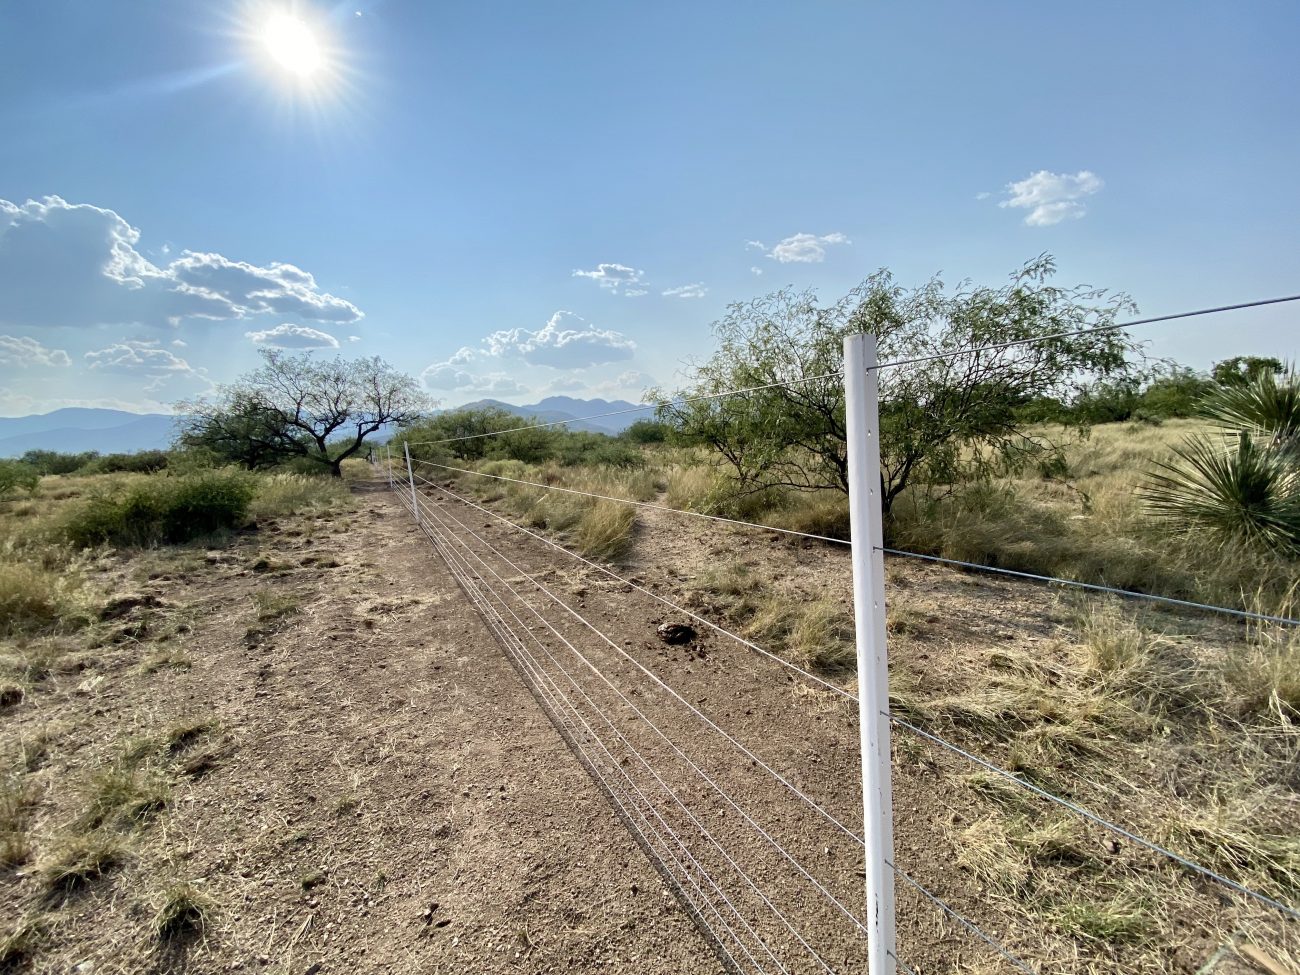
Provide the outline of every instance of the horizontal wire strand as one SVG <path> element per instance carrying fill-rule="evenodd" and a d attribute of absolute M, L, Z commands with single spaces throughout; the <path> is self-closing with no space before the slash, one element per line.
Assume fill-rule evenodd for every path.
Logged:
<path fill-rule="evenodd" d="M 1300 620 L 1252 611 L 1220 606 L 1057 577 L 1020 571 L 886 547 L 879 550 L 892 556 L 924 561 L 1031 581 L 1111 594 L 1135 600 L 1153 602 L 1247 619 L 1284 625 L 1300 625 Z M 848 540 L 765 525 L 646 502 L 566 488 L 439 464 L 428 461 L 413 461 L 425 466 L 504 481 L 539 489 L 553 491 L 705 519 L 723 523 L 852 547 Z"/>
<path fill-rule="evenodd" d="M 886 861 L 886 865 L 897 875 L 943 912 L 957 921 L 1000 954 L 1005 959 L 1027 975 L 1038 975 L 1038 973 L 1006 948 L 1001 942 L 984 932 L 979 926 L 956 910 L 913 878 L 906 872 L 891 862 Z"/>
<path fill-rule="evenodd" d="M 510 584 L 484 563 L 489 570 L 538 617 L 540 621 L 614 691 L 628 708 L 642 720 L 725 801 L 751 825 L 757 833 L 801 873 L 815 888 L 864 933 L 868 931 L 867 925 L 835 897 L 791 854 L 776 840 L 741 806 L 606 677 L 569 641 L 561 634 L 530 604 L 519 596 Z M 448 512 L 444 513 L 511 568 L 527 577 L 523 570 Z M 857 835 L 849 833 L 856 843 L 864 842 Z M 536 584 L 547 596 L 551 595 L 543 585 Z M 559 601 L 562 607 L 577 616 L 567 605 Z M 685 810 L 692 820 L 694 815 Z M 837 822 L 841 829 L 848 829 Z"/>
<path fill-rule="evenodd" d="M 490 606 L 483 603 L 481 598 L 477 597 L 473 586 L 465 579 L 463 571 L 458 572 L 453 560 L 449 558 L 447 553 L 424 525 L 420 523 L 418 510 L 415 514 L 417 524 L 431 540 L 466 593 L 483 615 L 489 626 L 496 634 L 508 651 L 512 642 L 522 645 L 510 630 L 508 626 Z M 692 876 L 688 865 L 671 852 L 671 848 L 659 832 L 646 818 L 640 807 L 636 806 L 638 816 L 655 837 L 662 842 L 668 853 L 681 870 L 686 879 L 696 890 L 697 895 L 712 909 L 720 924 L 728 933 L 758 972 L 763 973 L 767 970 L 757 961 L 744 943 L 735 933 L 727 922 L 718 908 L 700 888 L 697 880 Z M 531 677 L 535 687 L 550 702 L 557 719 L 563 721 L 570 734 L 572 740 L 582 753 L 588 764 L 610 791 L 611 796 L 631 822 L 630 815 L 624 800 L 631 802 L 623 792 L 624 799 L 620 799 L 618 794 L 621 790 L 616 791 L 607 778 L 599 773 L 597 764 L 591 758 L 587 751 L 574 735 L 573 725 L 563 717 L 563 713 L 556 708 L 552 696 L 546 692 L 545 686 L 538 682 L 536 672 L 528 667 L 522 659 L 519 664 Z M 685 854 L 695 865 L 700 874 L 713 885 L 723 899 L 732 909 L 738 918 L 743 919 L 740 914 L 728 900 L 722 890 L 698 861 L 693 857 L 668 824 L 664 822 L 650 803 L 646 799 L 646 804 L 662 823 L 664 828 L 678 843 L 682 847 Z M 686 889 L 681 887 L 682 892 L 695 911 L 700 920 L 708 930 L 715 943 L 721 948 L 731 962 L 739 969 L 739 963 L 726 949 L 716 932 L 708 922 L 699 907 Z M 495 615 L 499 621 L 501 626 L 507 630 L 514 639 L 508 639 L 498 626 L 492 621 Z M 611 755 L 606 752 L 610 760 L 611 767 L 618 771 L 622 771 Z M 582 722 L 581 716 L 565 697 L 565 702 L 573 709 L 575 716 Z M 412 510 L 410 504 L 406 499 L 401 498 L 408 510 Z M 599 741 L 598 736 L 591 735 Z M 635 788 L 635 783 L 630 783 Z"/>
<path fill-rule="evenodd" d="M 955 919 L 975 935 L 979 937 L 979 939 L 983 941 L 997 951 L 1003 957 L 1007 959 L 1016 966 L 1023 971 L 1028 973 L 1028 975 L 1036 975 L 1034 970 L 1028 968 L 1023 962 L 1019 961 L 1019 959 L 1009 952 L 1009 950 L 996 939 L 991 935 L 983 930 L 979 925 L 969 918 L 967 918 L 951 906 L 947 904 L 940 898 L 931 893 L 927 888 L 924 888 L 922 884 L 918 883 L 918 881 L 913 879 L 910 875 L 907 875 L 905 871 L 903 871 L 891 862 L 887 862 L 887 866 L 891 867 L 891 869 L 899 875 L 910 884 L 930 900 L 932 904 L 938 907 L 951 917 Z M 529 581 L 533 581 L 535 586 L 536 584 L 540 590 L 541 589 L 546 592 L 547 595 L 550 595 L 549 591 L 546 591 L 545 587 L 540 584 L 528 576 L 519 566 L 512 562 L 497 551 L 495 554 L 497 554 L 499 558 L 517 572 L 520 572 L 525 578 L 529 578 Z M 456 521 L 456 524 L 460 524 L 463 529 L 467 530 L 468 533 L 475 537 L 487 547 L 487 549 L 495 551 L 492 546 L 483 539 L 475 532 L 471 529 L 469 529 L 462 523 L 453 515 L 449 512 L 444 512 L 452 521 Z M 550 628 L 552 633 L 555 633 L 555 630 L 545 618 L 538 614 L 536 608 L 532 607 L 529 603 L 521 599 L 519 600 L 531 609 L 538 618 L 542 620 L 542 623 L 547 625 L 547 628 Z M 718 787 L 709 779 L 707 775 L 703 774 L 703 771 L 698 768 L 693 762 L 690 762 L 690 759 L 685 757 L 685 754 L 684 757 L 697 771 L 717 789 L 718 789 L 720 794 L 723 794 L 724 798 L 728 798 L 723 791 L 723 790 Z M 502 578 L 500 578 L 499 574 L 489 567 L 484 563 L 485 567 L 502 581 L 504 586 L 509 590 L 516 595 L 516 598 L 520 598 L 519 597 L 511 585 Z M 848 917 L 852 920 L 863 933 L 867 933 L 867 929 L 865 925 L 859 919 L 855 918 L 853 914 L 846 911 L 844 913 L 848 913 Z M 862 840 L 862 837 L 857 836 L 850 832 L 851 837 L 865 848 L 865 841 Z M 560 606 L 561 606 L 570 612 L 581 620 L 581 615 L 575 614 L 562 602 L 560 602 Z M 628 703 L 629 707 L 632 707 L 635 712 L 638 709 L 633 704 L 624 697 L 623 700 Z M 468 543 L 463 542 L 463 539 L 458 539 L 465 548 L 473 554 L 472 550 L 469 550 Z M 637 711 L 637 714 L 641 716 L 643 720 L 646 720 L 646 723 L 651 725 L 651 727 L 654 727 L 653 723 L 650 723 L 648 719 L 643 718 L 643 715 L 640 715 L 640 711 Z M 796 867 L 799 864 L 791 857 L 789 857 L 789 854 L 785 854 L 790 860 L 790 862 L 796 863 Z M 753 820 L 750 820 L 751 825 L 756 827 L 762 832 L 761 827 L 757 827 L 757 823 L 753 823 Z M 745 815 L 744 810 L 742 810 L 737 805 L 737 810 L 743 815 Z M 568 645 L 579 655 L 577 656 L 582 656 L 572 645 Z M 669 746 L 673 743 L 664 735 L 664 740 L 668 741 Z M 835 898 L 831 897 L 832 902 L 839 906 L 839 902 L 835 901 Z M 842 824 L 836 823 L 842 829 L 846 829 Z M 430 513 L 433 513 L 432 507 L 431 505 L 428 509 Z M 482 559 L 475 555 L 473 557 L 481 561 L 482 563 Z M 558 633 L 556 633 L 556 636 L 560 636 L 563 641 L 563 637 Z M 515 615 L 512 610 L 510 615 Z M 734 806 L 737 804 L 733 801 L 732 804 Z M 777 849 L 781 849 L 779 845 L 777 845 Z M 661 737 L 664 733 L 659 732 Z M 435 519 L 437 519 L 437 515 L 434 515 Z M 568 676 L 566 671 L 564 676 Z M 568 679 L 572 681 L 572 676 Z M 624 696 L 620 692 L 620 697 Z M 419 498 L 419 495 L 416 495 L 416 498 Z M 655 728 L 655 731 L 658 731 L 658 728 Z M 749 819 L 749 816 L 746 816 L 746 819 Z M 471 503 L 471 507 L 477 507 L 472 505 Z M 534 640 L 536 640 L 536 636 L 534 636 Z M 563 673 L 563 667 L 559 667 L 561 668 Z M 780 851 L 784 853 L 784 849 Z M 523 625 L 523 624 L 520 620 L 520 624 Z M 688 815 L 690 815 L 689 810 L 688 811 Z M 587 623 L 583 619 L 584 623 Z M 590 664 L 588 661 L 588 667 Z M 556 666 L 560 666 L 557 663 Z M 611 762 L 612 760 L 612 754 L 611 756 Z M 615 689 L 617 693 L 617 689 L 615 688 Z M 447 492 L 450 494 L 450 491 Z M 441 523 L 441 520 L 438 521 Z M 590 624 L 585 624 L 589 625 L 590 628 Z M 766 836 L 766 833 L 763 834 Z M 826 895 L 829 897 L 829 894 Z M 517 615 L 516 618 L 517 621 Z M 675 746 L 672 747 L 675 748 Z M 637 756 L 640 757 L 640 755 Z M 820 809 L 820 807 L 817 808 Z M 694 818 L 694 816 L 691 817 Z M 770 839 L 770 837 L 767 838 Z M 815 951 L 814 954 L 815 957 Z"/>
<path fill-rule="evenodd" d="M 615 651 L 686 708 L 712 730 L 735 747 L 838 829 L 859 843 L 863 843 L 863 838 L 782 776 L 762 759 L 714 722 L 656 674 L 647 668 L 578 613 L 549 591 L 546 587 L 513 564 L 505 560 L 553 601 L 594 633 Z"/>
<path fill-rule="evenodd" d="M 569 556 L 579 562 L 639 592 L 758 653 L 765 658 L 782 666 L 830 691 L 851 701 L 856 701 L 856 697 L 843 688 L 821 678 L 749 640 L 722 627 L 684 607 L 667 599 L 595 562 L 590 560 L 531 530 L 430 480 L 417 476 L 418 480 L 479 511 Z"/>
<path fill-rule="evenodd" d="M 977 924 L 972 920 L 964 916 L 957 912 L 943 901 L 932 894 L 925 888 L 912 878 L 903 871 L 898 868 L 892 863 L 887 863 L 887 865 L 909 883 L 916 888 L 937 906 L 943 910 L 946 913 L 951 916 L 983 941 L 988 944 L 1001 954 L 1002 956 L 1006 958 L 1022 970 L 1026 972 L 1030 975 L 1035 975 L 1035 973 L 1021 962 L 994 938 L 986 932 Z M 475 537 L 489 549 L 494 551 L 497 556 L 503 560 L 506 564 L 511 566 L 514 570 L 522 573 L 520 567 L 515 564 L 495 550 L 492 546 L 480 537 L 476 533 L 469 529 L 465 526 L 449 512 L 444 512 L 447 516 L 449 518 L 462 526 L 467 532 Z M 468 551 L 472 554 L 474 554 L 476 559 L 482 563 L 490 572 L 499 579 L 508 590 L 515 594 L 516 598 L 520 598 L 511 585 L 505 580 L 501 578 L 499 573 L 498 573 L 489 566 L 475 553 L 469 548 L 468 543 L 466 543 L 462 540 L 458 539 L 462 545 Z M 559 634 L 554 629 L 545 618 L 538 613 L 534 607 L 525 600 L 520 599 L 527 607 L 535 613 L 542 622 L 558 636 L 559 636 L 561 640 L 565 639 Z M 868 929 L 863 925 L 861 921 L 856 918 L 851 914 L 849 914 L 850 919 L 852 919 L 860 930 L 864 933 L 867 933 Z M 712 783 L 712 780 L 708 780 L 708 777 L 691 762 L 692 766 L 696 768 L 696 770 L 710 782 L 710 784 L 714 784 L 715 788 L 718 788 L 715 783 Z M 444 524 L 433 511 L 432 506 L 428 510 L 431 515 L 442 524 Z M 566 671 L 556 662 L 561 672 L 565 673 L 569 679 L 572 684 L 573 682 L 572 677 L 568 675 Z M 620 694 L 624 701 L 635 711 L 637 710 L 633 704 Z M 624 739 L 625 743 L 629 749 L 638 755 L 638 759 L 642 757 L 631 747 L 630 743 L 626 743 L 626 739 Z M 515 614 L 513 610 L 510 610 L 512 616 L 515 616 L 517 622 L 519 622 L 522 628 L 523 624 L 522 621 L 518 619 L 517 615 Z M 683 803 L 682 805 L 685 812 L 694 820 L 695 818 L 685 807 Z M 571 649 L 581 657 L 582 655 L 570 644 Z M 742 876 L 745 876 L 738 866 L 736 866 L 737 872 L 741 873 Z M 537 639 L 535 635 L 533 635 L 533 639 L 541 646 L 541 643 Z M 743 810 L 738 807 L 736 807 L 739 812 L 743 815 L 745 815 Z M 719 789 L 720 794 L 727 798 L 725 792 Z M 787 928 L 793 932 L 793 928 L 787 923 Z M 651 769 L 652 772 L 658 780 L 659 776 L 653 772 L 653 769 Z M 854 837 L 860 843 L 862 842 L 860 838 Z M 585 693 L 581 692 L 580 688 L 579 688 L 579 693 L 583 693 L 583 696 L 586 697 Z M 614 728 L 617 734 L 617 729 L 611 724 L 611 728 Z M 636 788 L 635 784 L 630 782 L 629 778 L 630 785 L 631 783 L 635 789 Z M 654 727 L 646 718 L 647 723 Z M 797 866 L 797 861 L 794 861 L 791 857 L 791 861 L 796 863 Z M 579 686 L 575 682 L 575 689 Z M 758 826 L 750 820 L 752 825 Z M 817 957 L 815 951 L 813 953 L 814 957 Z M 639 716 L 645 717 L 638 712 Z M 584 720 L 580 717 L 579 715 L 579 720 Z M 834 901 L 833 896 L 830 900 Z M 821 960 L 818 956 L 818 961 L 822 961 Z M 645 763 L 643 757 L 641 760 Z M 730 803 L 735 806 L 734 802 Z M 500 600 L 500 596 L 496 597 Z M 608 723 L 608 719 L 606 716 L 606 720 Z M 669 740 L 670 745 L 673 744 Z M 610 757 L 612 762 L 612 754 Z M 646 768 L 649 768 L 648 763 Z M 725 851 L 723 851 L 725 856 L 726 856 Z M 809 946 L 809 950 L 812 951 L 812 950 Z M 826 963 L 822 962 L 823 966 Z M 568 642 L 566 639 L 565 641 L 567 644 Z M 665 739 L 667 742 L 668 740 L 666 737 Z M 689 758 L 687 758 L 688 763 L 689 762 Z M 909 967 L 908 969 L 910 972 L 911 970 Z M 615 688 L 615 689 L 617 693 L 617 688 Z M 622 737 L 621 733 L 619 737 Z M 759 828 L 759 829 L 761 833 L 761 828 Z M 779 845 L 777 849 L 780 849 Z M 776 910 L 774 907 L 773 905 L 773 909 Z M 527 577 L 525 572 L 525 577 Z M 561 603 L 562 607 L 564 605 Z M 593 703 L 593 708 L 595 708 Z M 680 800 L 678 800 L 680 805 Z M 583 723 L 585 724 L 585 720 Z M 747 819 L 750 817 L 746 817 Z M 787 853 L 787 857 L 789 856 Z M 906 965 L 903 967 L 907 967 Z M 548 654 L 549 657 L 549 651 Z M 734 867 L 734 861 L 733 864 Z M 797 938 L 797 932 L 796 935 Z"/>
<path fill-rule="evenodd" d="M 792 924 L 730 855 L 707 828 L 690 810 L 652 766 L 631 743 L 607 715 L 587 694 L 581 686 L 550 652 L 536 635 L 530 632 L 529 634 L 540 649 L 545 653 L 574 688 L 587 702 L 588 706 L 602 718 L 614 734 L 622 741 L 624 746 L 651 774 L 684 813 L 726 860 L 735 871 L 795 937 L 799 942 L 828 973 L 834 973 L 825 962 L 798 932 Z M 462 539 L 456 537 L 453 529 L 447 528 L 448 534 L 456 541 L 501 583 L 507 591 L 532 612 L 547 629 L 590 667 L 595 670 L 588 659 L 566 638 L 530 603 L 520 595 L 515 588 L 484 560 Z M 673 745 L 676 751 L 734 808 L 744 816 L 744 811 L 714 782 Z M 609 681 L 605 680 L 625 704 L 671 745 L 671 741 L 647 718 Z M 484 579 L 484 583 L 497 597 L 520 625 L 521 629 L 527 630 L 526 625 Z M 505 563 L 517 569 L 512 563 L 481 538 L 477 539 Z M 777 844 L 777 849 L 802 870 L 799 864 Z M 430 507 L 429 512 L 433 518 L 445 526 L 437 514 Z M 450 512 L 443 512 L 453 521 L 465 528 Z M 861 927 L 861 923 L 850 914 L 850 918 Z M 479 570 L 474 570 L 475 574 L 483 578 Z M 761 827 L 755 827 L 762 834 Z M 780 966 L 779 960 L 772 958 Z M 830 897 L 832 901 L 837 903 L 834 898 Z M 819 888 L 825 893 L 824 888 Z"/>
<path fill-rule="evenodd" d="M 412 459 L 412 463 L 462 473 L 548 490 L 631 505 L 664 512 L 680 514 L 738 526 L 755 528 L 778 533 L 848 546 L 849 542 L 843 539 L 769 526 L 647 502 L 604 495 L 498 475 L 426 461 Z"/>
<path fill-rule="evenodd" d="M 1296 619 L 1214 605 L 1072 580 L 918 553 L 886 547 L 878 548 L 885 554 L 1049 584 L 1057 584 L 1069 587 L 1110 594 L 1133 599 L 1234 616 L 1241 618 L 1287 625 L 1300 625 L 1300 619 Z"/>
<path fill-rule="evenodd" d="M 1300 919 L 1300 913 L 1273 899 L 1222 876 L 1212 870 L 1140 837 L 1125 828 L 1063 798 L 1048 792 L 938 736 L 917 727 L 891 713 L 886 715 L 893 722 L 981 765 L 1010 781 L 1018 783 L 1048 799 L 1109 830 L 1132 840 L 1154 852 L 1164 855 L 1192 871 L 1224 884 L 1228 887 L 1282 911 L 1293 918 Z M 826 682 L 791 663 L 787 663 L 787 668 L 824 687 Z M 524 533 L 546 541 L 530 531 L 506 519 L 495 516 Z M 855 702 L 859 699 L 856 694 L 839 688 L 838 693 Z M 450 495 L 455 494 L 430 481 L 424 482 Z M 862 843 L 861 838 L 836 821 L 837 825 Z M 471 502 L 466 503 L 490 514 L 494 513 Z"/>
<path fill-rule="evenodd" d="M 976 755 L 893 714 L 881 711 L 881 715 L 893 723 L 915 734 L 963 757 L 979 766 L 1067 809 L 1079 816 L 1123 837 L 1150 851 L 1163 856 L 1194 872 L 1279 911 L 1293 919 L 1300 920 L 1300 912 L 1275 899 L 1232 880 L 1208 868 L 1140 836 L 1068 800 L 1054 794 Z"/>

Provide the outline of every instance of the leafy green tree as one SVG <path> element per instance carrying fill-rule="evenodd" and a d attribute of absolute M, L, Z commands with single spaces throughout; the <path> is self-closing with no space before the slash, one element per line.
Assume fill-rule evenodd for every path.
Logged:
<path fill-rule="evenodd" d="M 842 338 L 859 331 L 876 335 L 881 362 L 905 361 L 880 371 L 882 498 L 887 511 L 900 493 L 916 482 L 941 490 L 962 481 L 1016 468 L 1057 448 L 1055 444 L 1026 432 L 1018 411 L 1036 399 L 1068 399 L 1090 379 L 1123 376 L 1131 343 L 1119 331 L 1061 334 L 1113 326 L 1132 303 L 1128 298 L 1084 286 L 1065 288 L 1051 284 L 1056 265 L 1046 254 L 1020 268 L 1000 289 L 963 284 L 950 293 L 937 277 L 916 288 L 901 287 L 887 270 L 877 272 L 836 302 L 822 306 L 813 292 L 787 289 L 731 306 L 727 315 L 713 326 L 719 348 L 709 360 L 696 366 L 693 380 L 675 399 L 709 396 L 734 388 L 766 387 L 747 394 L 682 403 L 660 396 L 660 418 L 676 425 L 689 440 L 712 447 L 730 475 L 733 497 L 751 495 L 774 487 L 798 490 L 848 489 L 842 369 Z M 1007 348 L 1004 342 L 1033 340 Z"/>
<path fill-rule="evenodd" d="M 0 500 L 8 500 L 20 491 L 25 491 L 29 494 L 33 493 L 39 485 L 41 475 L 35 467 L 20 460 L 0 459 Z"/>
<path fill-rule="evenodd" d="M 412 424 L 433 405 L 411 377 L 397 371 L 378 357 L 353 360 L 316 358 L 311 355 L 289 356 L 274 350 L 264 350 L 264 366 L 220 390 L 215 399 L 179 405 L 178 410 L 184 417 L 179 443 L 186 447 L 207 449 L 250 468 L 270 466 L 295 457 L 307 458 L 326 467 L 334 477 L 341 477 L 341 463 L 358 452 L 367 439 L 389 426 Z"/>
<path fill-rule="evenodd" d="M 1259 375 L 1266 373 L 1277 375 L 1285 372 L 1285 366 L 1281 360 L 1271 357 L 1238 356 L 1214 364 L 1211 375 L 1215 382 L 1224 386 L 1243 386 L 1255 380 Z"/>

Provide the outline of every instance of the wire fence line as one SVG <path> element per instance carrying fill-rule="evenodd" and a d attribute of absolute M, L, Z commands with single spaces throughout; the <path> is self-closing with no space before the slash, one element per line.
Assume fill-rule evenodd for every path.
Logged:
<path fill-rule="evenodd" d="M 782 796 L 866 857 L 868 868 L 883 861 L 872 845 L 869 805 L 866 834 L 852 828 L 802 781 L 719 724 L 692 698 L 700 688 L 674 687 L 526 567 L 454 514 L 454 507 L 489 516 L 512 537 L 535 541 L 712 630 L 820 691 L 862 706 L 860 725 L 883 718 L 885 728 L 896 727 L 1126 840 L 1186 871 L 1292 920 L 1300 920 L 1300 910 L 1167 848 L 888 710 L 888 699 L 860 701 L 859 696 L 640 584 L 480 505 L 420 471 L 479 477 L 809 540 L 847 546 L 854 560 L 855 584 L 860 561 L 869 555 L 911 558 L 967 571 L 984 571 L 1021 581 L 1061 586 L 1292 627 L 1299 620 L 887 548 L 878 539 L 870 544 L 803 532 L 411 458 L 402 477 L 388 463 L 388 481 L 548 713 L 730 967 L 738 971 L 846 970 L 854 965 L 850 946 L 841 969 L 833 967 L 845 942 L 824 928 L 827 911 L 859 944 L 866 935 L 871 975 L 917 970 L 900 957 L 892 941 L 892 885 L 889 936 L 882 955 L 878 909 L 869 879 L 867 911 L 860 915 L 845 903 L 842 880 L 812 856 L 805 833 L 768 808 L 772 795 Z M 896 865 L 890 852 L 882 864 L 924 903 L 944 914 L 1011 968 L 1032 975 L 1037 969 L 971 918 Z M 888 363 L 869 361 L 863 373 L 945 357 L 1250 307 L 1300 300 L 1293 296 L 1160 317 Z M 544 614 L 547 608 L 568 618 L 594 647 L 584 648 Z M 684 742 L 675 721 L 706 730 L 711 734 Z M 708 400 L 786 385 L 774 383 L 699 397 Z M 748 794 L 740 774 L 753 775 L 768 792 Z M 426 443 L 441 444 L 511 432 L 505 430 Z M 725 813 L 737 817 L 722 830 L 709 819 Z M 869 788 L 865 733 L 862 790 Z M 862 670 L 862 619 L 859 615 L 859 674 Z M 515 587 L 518 582 L 534 589 L 537 599 Z M 572 421 L 515 427 L 520 431 Z M 652 710 L 678 717 L 654 720 Z M 835 373 L 807 379 L 836 379 L 847 374 Z M 875 610 L 883 615 L 883 589 Z"/>
<path fill-rule="evenodd" d="M 961 568 L 968 571 L 982 572 L 1055 586 L 1105 593 L 1127 599 L 1150 602 L 1260 622 L 1300 626 L 1299 619 L 1222 606 L 1115 587 L 1083 582 L 1067 578 L 1026 572 L 882 546 L 881 551 L 890 556 L 920 560 Z M 611 495 L 606 495 L 442 464 L 413 458 L 411 462 L 415 466 L 440 469 L 449 472 L 486 478 L 532 488 L 601 500 L 726 524 L 735 527 L 749 528 L 843 546 L 851 546 L 848 540 L 832 536 L 810 533 Z"/>
<path fill-rule="evenodd" d="M 1040 787 L 1020 776 L 946 739 L 890 713 L 884 715 L 894 724 L 923 739 L 965 759 L 1092 823 L 1176 863 L 1183 868 L 1276 910 L 1293 919 L 1300 920 L 1300 912 L 1277 900 L 1243 885 L 1193 860 L 1146 839 L 1133 831 L 1065 798 Z M 481 505 L 475 503 L 437 483 L 415 475 L 418 481 L 526 536 L 530 537 L 691 618 L 702 622 L 718 633 L 778 664 L 819 689 L 827 690 L 847 700 L 857 702 L 858 696 L 733 632 L 712 622 L 624 577 L 567 549 Z M 826 814 L 834 826 L 861 844 L 862 836 L 838 820 Z M 815 802 L 795 790 L 803 800 L 820 809 Z M 512 567 L 522 572 L 518 565 L 510 563 Z"/>

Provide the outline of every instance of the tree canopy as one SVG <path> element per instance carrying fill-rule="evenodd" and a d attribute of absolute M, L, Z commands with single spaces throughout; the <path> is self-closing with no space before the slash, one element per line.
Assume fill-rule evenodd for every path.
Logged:
<path fill-rule="evenodd" d="M 341 476 L 341 463 L 358 452 L 367 439 L 390 425 L 405 425 L 417 421 L 433 405 L 414 380 L 377 357 L 346 360 L 342 358 L 320 359 L 310 354 L 290 356 L 276 350 L 264 350 L 262 367 L 221 389 L 215 398 L 179 405 L 178 412 L 185 416 L 180 436 L 182 446 L 206 449 L 251 469 L 271 466 L 299 456 L 321 463 L 336 476 Z"/>
<path fill-rule="evenodd" d="M 1135 308 L 1129 297 L 1086 286 L 1061 287 L 1052 283 L 1056 264 L 1045 254 L 1017 270 L 1004 287 L 978 287 L 965 282 L 949 292 L 938 276 L 916 288 L 901 287 L 888 270 L 878 271 L 833 304 L 821 305 L 814 292 L 786 289 L 730 306 L 728 314 L 712 327 L 719 346 L 711 359 L 695 366 L 693 380 L 671 400 L 661 395 L 660 417 L 673 421 L 688 440 L 714 447 L 730 475 L 735 494 L 743 495 L 771 488 L 847 490 L 847 461 L 841 345 L 846 334 L 865 332 L 877 336 L 880 361 L 905 361 L 880 372 L 882 495 L 885 509 L 913 483 L 941 486 L 1022 464 L 1054 446 L 1026 433 L 1018 408 L 1040 397 L 1067 399 L 1099 378 L 1122 376 L 1132 344 L 1119 330 L 1070 334 L 1115 326 L 1120 314 Z M 766 387 L 741 395 L 683 402 L 732 389 Z M 1035 340 L 1008 347 L 1004 343 Z"/>

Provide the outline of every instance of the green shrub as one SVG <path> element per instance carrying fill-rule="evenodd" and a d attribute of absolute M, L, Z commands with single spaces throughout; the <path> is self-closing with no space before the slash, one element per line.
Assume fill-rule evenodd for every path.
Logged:
<path fill-rule="evenodd" d="M 99 456 L 98 452 L 90 451 L 75 453 L 66 453 L 49 450 L 36 449 L 27 451 L 21 458 L 23 462 L 33 467 L 42 475 L 61 475 L 73 473 L 84 467 Z"/>
<path fill-rule="evenodd" d="M 638 444 L 652 444 L 663 443 L 668 440 L 673 428 L 670 424 L 661 421 L 649 419 L 640 419 L 633 423 L 619 434 L 619 438 Z"/>
<path fill-rule="evenodd" d="M 9 460 L 0 460 L 0 500 L 6 500 L 14 496 L 20 491 L 26 491 L 29 495 L 38 487 L 40 479 L 40 475 L 37 469 L 28 464 L 21 461 Z"/>
<path fill-rule="evenodd" d="M 73 512 L 64 523 L 64 532 L 69 541 L 82 548 L 102 544 L 132 547 L 179 543 L 239 527 L 246 520 L 255 485 L 247 475 L 227 471 L 214 471 L 176 477 L 154 476 L 122 493 L 94 496 Z"/>
<path fill-rule="evenodd" d="M 89 461 L 76 472 L 83 474 L 92 474 L 121 472 L 136 473 L 154 473 L 168 468 L 170 460 L 169 452 L 161 450 L 146 450 L 130 453 L 116 453 L 100 456 Z"/>

